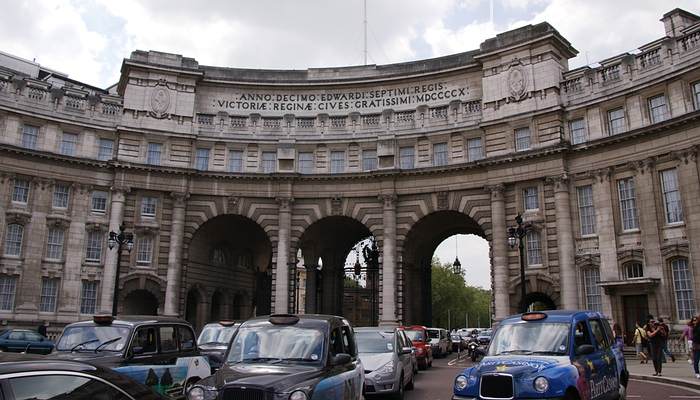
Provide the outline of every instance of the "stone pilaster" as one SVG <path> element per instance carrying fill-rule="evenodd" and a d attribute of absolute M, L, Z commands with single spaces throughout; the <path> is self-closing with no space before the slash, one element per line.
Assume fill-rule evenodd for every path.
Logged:
<path fill-rule="evenodd" d="M 494 318 L 498 321 L 511 314 L 508 283 L 507 238 L 505 204 L 504 193 L 505 189 L 504 185 L 500 184 L 486 187 L 490 191 L 491 197 L 492 227 L 492 250 L 494 278 Z"/>
<path fill-rule="evenodd" d="M 316 307 L 317 285 L 317 265 L 306 264 L 306 281 L 305 304 L 305 313 L 310 314 L 317 313 Z"/>
<path fill-rule="evenodd" d="M 275 293 L 274 312 L 280 314 L 289 313 L 289 261 L 290 241 L 291 219 L 291 204 L 293 200 L 288 197 L 281 197 L 277 199 L 279 205 L 278 222 L 278 232 L 277 253 L 276 274 Z"/>
<path fill-rule="evenodd" d="M 184 227 L 186 203 L 188 196 L 186 193 L 178 193 L 174 192 L 170 194 L 173 199 L 173 203 L 168 263 L 167 278 L 164 309 L 164 314 L 168 316 L 179 316 L 179 298 L 182 268 L 182 251 L 184 232 Z"/>
<path fill-rule="evenodd" d="M 601 281 L 615 281 L 619 279 L 619 271 L 617 259 L 617 239 L 615 231 L 612 199 L 611 192 L 611 169 L 602 169 L 593 172 L 594 177 L 593 192 L 593 201 L 596 217 L 596 232 L 598 236 L 600 259 L 600 275 Z M 609 296 L 602 296 L 602 304 L 603 312 L 608 315 L 612 315 L 612 303 Z"/>
<path fill-rule="evenodd" d="M 678 171 L 680 188 L 687 239 L 690 244 L 689 248 L 690 252 L 689 265 L 695 284 L 694 294 L 695 298 L 696 310 L 700 309 L 700 260 L 700 247 L 697 242 L 700 238 L 700 174 L 698 170 L 698 154 L 699 150 L 698 146 L 695 146 L 683 152 L 676 154 L 676 157 L 679 161 Z M 672 283 L 669 283 L 669 291 L 673 290 Z M 677 317 L 673 315 L 673 320 Z"/>
<path fill-rule="evenodd" d="M 104 248 L 106 252 L 100 293 L 101 292 L 99 307 L 100 313 L 111 314 L 114 296 L 114 288 L 115 280 L 119 278 L 116 275 L 116 267 L 119 255 L 116 247 L 111 250 L 106 245 Z M 129 189 L 113 187 L 111 197 L 109 227 L 108 232 L 119 232 L 119 228 L 123 221 L 125 197 Z"/>
<path fill-rule="evenodd" d="M 398 325 L 396 313 L 396 273 L 397 269 L 396 258 L 396 207 L 397 199 L 396 195 L 392 193 L 378 196 L 383 203 L 383 224 L 384 228 L 383 232 L 382 265 L 382 301 L 381 314 L 379 324 L 383 326 L 394 326 Z"/>
<path fill-rule="evenodd" d="M 549 179 L 554 186 L 556 215 L 558 256 L 559 260 L 560 290 L 561 307 L 564 309 L 579 309 L 579 301 L 578 288 L 575 267 L 575 251 L 570 204 L 569 179 L 565 174 L 561 176 L 555 177 Z"/>

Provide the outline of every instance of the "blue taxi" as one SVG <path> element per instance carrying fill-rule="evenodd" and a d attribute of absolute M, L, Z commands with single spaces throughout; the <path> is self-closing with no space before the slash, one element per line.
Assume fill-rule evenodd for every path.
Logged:
<path fill-rule="evenodd" d="M 531 312 L 509 317 L 503 320 L 493 335 L 486 357 L 479 363 L 462 371 L 455 379 L 453 400 L 498 399 L 565 399 L 569 400 L 610 399 L 624 399 L 629 376 L 621 349 L 615 346 L 613 333 L 606 318 L 598 312 L 556 310 L 558 311 Z"/>

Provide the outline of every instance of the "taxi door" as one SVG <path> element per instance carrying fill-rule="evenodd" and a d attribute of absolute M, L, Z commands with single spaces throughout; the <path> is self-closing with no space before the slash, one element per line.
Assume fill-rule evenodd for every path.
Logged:
<path fill-rule="evenodd" d="M 619 383 L 617 367 L 617 361 L 612 350 L 613 338 L 607 336 L 603 322 L 599 319 L 590 319 L 589 324 L 596 349 L 593 363 L 597 371 L 597 376 L 592 383 L 592 399 L 613 399 L 617 397 L 619 387 Z"/>
<path fill-rule="evenodd" d="M 595 351 L 591 354 L 577 354 L 577 349 L 582 345 L 593 345 L 593 343 L 588 325 L 585 319 L 574 321 L 573 330 L 573 351 L 572 364 L 577 370 L 577 377 L 576 386 L 581 400 L 588 400 L 592 399 L 591 387 L 592 383 L 596 376 L 596 371 L 594 362 L 595 358 Z"/>
<path fill-rule="evenodd" d="M 342 326 L 334 324 L 331 327 L 328 340 L 328 353 L 327 357 L 328 367 L 324 377 L 317 385 L 314 391 L 313 399 L 333 400 L 360 399 L 362 395 L 362 389 L 364 373 L 356 351 L 354 337 L 349 326 Z M 351 361 L 347 363 L 338 365 L 330 365 L 331 361 L 333 357 L 342 353 L 350 354 Z"/>

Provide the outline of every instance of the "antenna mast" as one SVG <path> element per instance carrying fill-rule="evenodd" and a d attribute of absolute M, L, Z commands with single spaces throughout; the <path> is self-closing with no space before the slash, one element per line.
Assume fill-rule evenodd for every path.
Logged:
<path fill-rule="evenodd" d="M 368 1 L 364 0 L 364 6 L 363 11 L 364 21 L 363 19 L 364 27 L 364 65 L 367 65 L 367 53 L 368 55 L 367 48 L 367 2 Z"/>

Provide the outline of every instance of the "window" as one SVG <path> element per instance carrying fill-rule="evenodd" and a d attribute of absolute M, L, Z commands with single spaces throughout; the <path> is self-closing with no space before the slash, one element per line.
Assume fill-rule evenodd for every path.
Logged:
<path fill-rule="evenodd" d="M 331 166 L 330 173 L 343 173 L 345 170 L 345 151 L 331 151 Z"/>
<path fill-rule="evenodd" d="M 37 149 L 37 144 L 38 132 L 39 128 L 34 126 L 28 125 L 23 125 L 22 130 L 22 147 L 30 149 Z"/>
<path fill-rule="evenodd" d="M 530 210 L 535 210 L 539 209 L 538 192 L 537 187 L 528 187 L 523 190 L 524 209 L 527 211 Z"/>
<path fill-rule="evenodd" d="M 623 108 L 619 108 L 612 110 L 608 111 L 609 134 L 612 135 L 621 133 L 625 131 L 625 117 Z"/>
<path fill-rule="evenodd" d="M 180 350 L 190 350 L 194 348 L 194 336 L 191 330 L 183 326 L 178 326 L 178 333 L 180 344 Z"/>
<path fill-rule="evenodd" d="M 298 172 L 304 174 L 308 174 L 313 173 L 314 168 L 313 163 L 313 152 L 300 152 L 298 155 Z"/>
<path fill-rule="evenodd" d="M 692 85 L 692 89 L 694 101 L 695 108 L 696 110 L 700 109 L 700 82 L 697 82 Z"/>
<path fill-rule="evenodd" d="M 99 141 L 98 159 L 103 161 L 107 161 L 112 159 L 114 141 L 110 139 L 105 139 L 101 138 Z"/>
<path fill-rule="evenodd" d="M 243 152 L 239 150 L 229 150 L 229 154 L 228 169 L 229 172 L 243 172 Z"/>
<path fill-rule="evenodd" d="M 610 344 L 607 339 L 605 329 L 602 324 L 600 320 L 592 319 L 589 322 L 594 339 L 598 349 L 607 349 Z"/>
<path fill-rule="evenodd" d="M 377 150 L 362 150 L 362 165 L 363 171 L 371 171 L 377 169 Z"/>
<path fill-rule="evenodd" d="M 91 211 L 99 213 L 105 213 L 107 206 L 107 192 L 103 191 L 93 191 L 91 198 Z"/>
<path fill-rule="evenodd" d="M 688 266 L 688 262 L 686 258 L 678 258 L 671 261 L 671 269 L 676 300 L 677 315 L 679 320 L 687 320 L 692 318 L 695 314 L 695 309 L 693 289 L 693 285 Z"/>
<path fill-rule="evenodd" d="M 479 160 L 483 158 L 483 149 L 482 142 L 481 138 L 471 138 L 473 139 L 468 139 L 467 143 L 468 151 L 468 157 L 469 161 L 474 161 Z"/>
<path fill-rule="evenodd" d="M 69 187 L 64 184 L 55 184 L 54 187 L 53 197 L 52 204 L 53 208 L 57 208 L 64 209 L 68 207 L 69 197 Z"/>
<path fill-rule="evenodd" d="M 210 149 L 206 148 L 197 148 L 196 152 L 196 156 L 195 169 L 202 171 L 208 170 L 209 162 L 209 157 Z"/>
<path fill-rule="evenodd" d="M 677 171 L 676 169 L 669 169 L 660 172 L 666 217 L 666 222 L 670 224 L 683 222 L 684 218 L 682 208 L 678 182 Z"/>
<path fill-rule="evenodd" d="M 262 152 L 262 173 L 272 173 L 276 171 L 277 156 L 277 152 Z"/>
<path fill-rule="evenodd" d="M 443 166 L 448 164 L 448 156 L 447 143 L 437 143 L 433 145 L 433 166 Z"/>
<path fill-rule="evenodd" d="M 629 262 L 623 265 L 623 270 L 624 278 L 627 279 L 641 278 L 644 276 L 643 271 L 643 265 L 639 262 Z"/>
<path fill-rule="evenodd" d="M 588 268 L 583 270 L 584 290 L 585 294 L 586 308 L 592 311 L 602 311 L 602 298 L 599 284 L 600 280 L 600 273 L 598 268 Z"/>
<path fill-rule="evenodd" d="M 42 285 L 40 303 L 40 312 L 56 312 L 56 302 L 58 290 L 58 286 L 59 280 L 57 279 L 46 278 L 42 278 Z"/>
<path fill-rule="evenodd" d="M 108 400 L 124 400 L 128 398 L 119 391 L 113 387 L 96 379 L 93 379 L 82 376 L 75 376 L 67 374 L 59 374 L 55 375 L 25 376 L 11 378 L 8 381 L 15 400 L 50 399 L 91 400 L 93 399 Z M 37 397 L 37 393 L 40 393 L 41 397 Z"/>
<path fill-rule="evenodd" d="M 103 236 L 102 232 L 98 231 L 88 231 L 86 237 L 86 251 L 85 260 L 88 262 L 99 263 L 101 259 Z"/>
<path fill-rule="evenodd" d="M 63 133 L 60 151 L 61 154 L 70 156 L 74 156 L 76 152 L 78 137 L 76 134 L 68 133 Z"/>
<path fill-rule="evenodd" d="M 137 330 L 132 341 L 132 349 L 139 347 L 141 348 L 141 354 L 154 353 L 157 351 L 156 333 L 156 327 L 144 327 Z"/>
<path fill-rule="evenodd" d="M 14 179 L 14 185 L 12 197 L 12 202 L 25 204 L 28 202 L 29 190 L 29 183 L 27 180 L 19 179 Z"/>
<path fill-rule="evenodd" d="M 159 329 L 160 346 L 161 352 L 172 352 L 178 350 L 178 339 L 176 335 L 176 331 L 175 327 L 169 326 L 160 326 Z"/>
<path fill-rule="evenodd" d="M 52 260 L 61 260 L 63 256 L 64 232 L 63 228 L 56 227 L 52 227 L 48 229 L 47 241 L 46 254 L 46 258 Z"/>
<path fill-rule="evenodd" d="M 147 164 L 154 165 L 160 165 L 161 161 L 162 143 L 148 143 L 147 156 Z"/>
<path fill-rule="evenodd" d="M 531 144 L 530 140 L 531 140 L 530 132 L 529 128 L 520 128 L 515 130 L 515 139 L 516 151 L 522 151 L 530 149 Z"/>
<path fill-rule="evenodd" d="M 542 264 L 541 243 L 540 232 L 534 231 L 529 231 L 526 235 L 526 245 L 527 265 L 529 266 Z"/>
<path fill-rule="evenodd" d="M 12 256 L 21 256 L 22 243 L 23 237 L 23 231 L 24 227 L 21 225 L 12 223 L 7 225 L 7 230 L 5 236 L 5 243 L 4 254 Z"/>
<path fill-rule="evenodd" d="M 14 276 L 0 275 L 0 310 L 7 311 L 13 310 L 15 297 L 16 287 L 16 282 L 17 278 Z"/>
<path fill-rule="evenodd" d="M 401 169 L 410 169 L 414 168 L 414 147 L 401 147 L 399 151 L 400 157 L 400 161 L 399 161 Z"/>
<path fill-rule="evenodd" d="M 587 141 L 587 134 L 584 119 L 580 118 L 569 122 L 569 126 L 571 134 L 571 138 L 572 144 L 578 144 Z"/>
<path fill-rule="evenodd" d="M 94 314 L 96 310 L 97 295 L 98 283 L 97 281 L 83 281 L 82 286 L 80 304 L 80 312 L 84 314 Z"/>
<path fill-rule="evenodd" d="M 668 117 L 668 113 L 665 95 L 662 94 L 648 99 L 651 122 L 654 123 L 660 122 L 666 120 Z"/>
<path fill-rule="evenodd" d="M 581 229 L 581 235 L 591 235 L 596 233 L 595 211 L 593 203 L 592 188 L 591 184 L 586 186 L 578 187 L 577 190 L 580 223 Z"/>
<path fill-rule="evenodd" d="M 155 217 L 157 208 L 157 198 L 148 196 L 143 196 L 141 204 L 141 217 L 153 218 Z"/>
<path fill-rule="evenodd" d="M 137 260 L 136 260 L 138 264 L 149 265 L 151 264 L 152 253 L 153 249 L 153 241 L 152 237 L 148 236 L 143 236 L 138 239 L 137 244 Z"/>
<path fill-rule="evenodd" d="M 626 178 L 618 181 L 620 207 L 623 229 L 628 230 L 639 229 L 639 224 L 636 207 L 635 190 L 634 182 L 633 178 Z"/>

